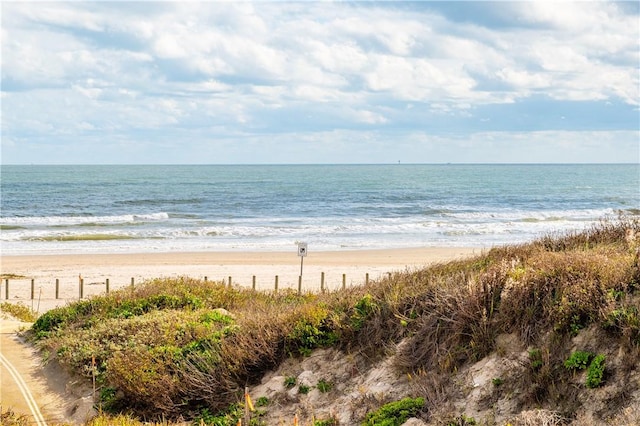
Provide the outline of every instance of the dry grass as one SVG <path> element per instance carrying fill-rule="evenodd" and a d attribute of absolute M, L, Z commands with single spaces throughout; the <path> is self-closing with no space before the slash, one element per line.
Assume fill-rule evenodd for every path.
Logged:
<path fill-rule="evenodd" d="M 0 425 L 5 426 L 27 426 L 30 424 L 30 420 L 28 416 L 15 413 L 12 408 L 5 408 L 0 406 Z"/>

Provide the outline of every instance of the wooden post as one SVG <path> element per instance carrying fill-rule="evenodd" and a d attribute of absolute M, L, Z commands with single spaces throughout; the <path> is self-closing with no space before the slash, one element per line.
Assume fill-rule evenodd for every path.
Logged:
<path fill-rule="evenodd" d="M 300 275 L 298 279 L 298 295 L 301 295 L 302 285 L 302 276 Z"/>
<path fill-rule="evenodd" d="M 257 276 L 253 275 L 252 280 L 252 290 L 255 291 L 256 289 L 256 277 Z"/>
<path fill-rule="evenodd" d="M 110 288 L 110 282 L 108 278 L 105 280 L 106 286 L 106 294 L 109 294 Z"/>
<path fill-rule="evenodd" d="M 5 299 L 9 300 L 9 279 L 5 279 Z"/>
<path fill-rule="evenodd" d="M 204 276 L 204 282 L 207 282 L 208 281 L 208 277 L 206 276 Z"/>
<path fill-rule="evenodd" d="M 321 280 L 320 285 L 321 293 L 324 293 L 325 289 L 324 290 L 325 276 L 325 272 L 321 272 Z"/>
<path fill-rule="evenodd" d="M 390 272 L 388 272 L 388 277 L 390 281 L 392 277 L 392 273 Z"/>
<path fill-rule="evenodd" d="M 365 284 L 368 285 L 369 283 L 369 273 L 366 273 L 365 280 Z"/>
<path fill-rule="evenodd" d="M 56 279 L 55 288 L 55 298 L 58 299 L 59 299 L 59 279 Z"/>
<path fill-rule="evenodd" d="M 131 280 L 131 288 L 133 291 L 135 282 L 134 280 L 134 277 L 132 277 Z"/>
<path fill-rule="evenodd" d="M 245 416 L 245 422 L 247 426 L 250 425 L 250 413 L 249 406 L 248 402 L 250 397 L 248 393 L 248 388 L 249 387 L 245 386 L 245 396 L 244 400 Z"/>
<path fill-rule="evenodd" d="M 83 293 L 84 279 L 82 278 L 80 278 L 79 283 L 79 299 L 82 299 L 83 297 Z"/>
<path fill-rule="evenodd" d="M 35 280 L 33 279 L 31 279 L 31 290 L 30 294 L 31 296 L 31 300 L 34 300 L 34 290 Z"/>
<path fill-rule="evenodd" d="M 92 355 L 92 363 L 91 361 L 92 369 L 92 374 L 93 392 L 93 400 L 95 403 L 96 399 L 96 364 L 95 355 Z"/>
<path fill-rule="evenodd" d="M 343 274 L 342 277 L 342 289 L 345 290 L 346 286 L 346 274 Z"/>
<path fill-rule="evenodd" d="M 275 278 L 275 293 L 279 292 L 278 291 L 278 275 L 276 275 Z"/>

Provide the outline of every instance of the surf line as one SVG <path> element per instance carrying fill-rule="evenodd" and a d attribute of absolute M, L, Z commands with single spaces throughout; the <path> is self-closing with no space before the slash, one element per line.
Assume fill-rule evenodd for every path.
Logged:
<path fill-rule="evenodd" d="M 48 426 L 37 404 L 26 383 L 20 375 L 19 373 L 3 354 L 0 353 L 0 363 L 7 369 L 19 388 L 29 407 L 37 425 L 40 426 Z"/>

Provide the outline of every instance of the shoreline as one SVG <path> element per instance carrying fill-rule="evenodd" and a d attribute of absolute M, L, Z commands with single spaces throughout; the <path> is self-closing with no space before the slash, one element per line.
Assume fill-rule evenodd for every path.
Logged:
<path fill-rule="evenodd" d="M 259 291 L 273 289 L 277 275 L 280 289 L 297 288 L 301 269 L 301 258 L 294 252 L 182 252 L 122 254 L 84 254 L 0 255 L 0 271 L 2 278 L 0 285 L 0 301 L 20 302 L 38 302 L 38 312 L 79 299 L 80 276 L 83 280 L 82 298 L 105 293 L 108 278 L 111 291 L 156 278 L 171 278 L 186 277 L 228 282 L 230 276 L 233 285 L 251 288 L 254 280 Z M 367 275 L 372 281 L 391 272 L 419 269 L 435 263 L 457 260 L 479 255 L 488 249 L 465 247 L 429 247 L 417 248 L 310 252 L 303 260 L 302 288 L 306 291 L 319 291 L 322 273 L 325 278 L 325 288 L 331 290 L 339 289 L 343 284 L 356 285 L 364 283 Z M 10 295 L 6 298 L 6 279 L 10 280 Z M 55 285 L 57 279 L 59 283 L 59 298 L 55 299 Z"/>

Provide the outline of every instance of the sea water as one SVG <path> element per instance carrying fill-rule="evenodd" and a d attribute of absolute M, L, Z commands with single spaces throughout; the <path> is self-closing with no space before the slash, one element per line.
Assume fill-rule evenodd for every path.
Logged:
<path fill-rule="evenodd" d="M 296 250 L 297 242 L 307 242 L 309 251 L 421 247 L 462 246 L 487 247 L 528 241 L 545 235 L 583 229 L 607 217 L 615 217 L 619 212 L 638 215 L 640 211 L 640 164 L 598 165 L 394 165 L 93 165 L 79 166 L 3 165 L 1 171 L 1 200 L 0 239 L 2 255 L 66 253 L 115 253 L 189 251 L 263 251 Z"/>

